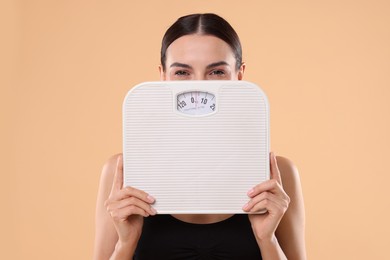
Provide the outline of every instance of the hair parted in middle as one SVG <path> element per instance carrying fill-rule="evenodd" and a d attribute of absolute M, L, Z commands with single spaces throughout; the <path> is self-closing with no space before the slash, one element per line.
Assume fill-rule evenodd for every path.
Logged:
<path fill-rule="evenodd" d="M 211 13 L 205 13 L 203 14 L 193 14 L 180 17 L 176 22 L 169 27 L 162 39 L 161 52 L 161 64 L 164 72 L 166 68 L 166 52 L 171 43 L 182 36 L 194 34 L 209 35 L 219 38 L 228 44 L 231 48 L 234 54 L 236 61 L 236 68 L 238 71 L 242 63 L 242 49 L 240 40 L 237 33 L 227 21 L 218 15 Z"/>

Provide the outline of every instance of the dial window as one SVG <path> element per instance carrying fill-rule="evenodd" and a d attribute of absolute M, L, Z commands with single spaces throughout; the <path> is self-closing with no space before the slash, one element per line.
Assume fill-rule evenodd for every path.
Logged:
<path fill-rule="evenodd" d="M 182 93 L 177 96 L 177 110 L 182 113 L 189 115 L 204 115 L 213 113 L 216 109 L 216 100 L 215 95 L 208 92 L 200 91 L 191 91 Z"/>

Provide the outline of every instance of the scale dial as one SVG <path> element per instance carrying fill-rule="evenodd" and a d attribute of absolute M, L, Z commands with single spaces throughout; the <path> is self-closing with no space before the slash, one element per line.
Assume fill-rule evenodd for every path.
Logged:
<path fill-rule="evenodd" d="M 216 100 L 215 95 L 208 92 L 200 91 L 191 91 L 182 93 L 177 96 L 177 110 L 182 113 L 189 115 L 205 115 L 213 113 L 216 109 Z"/>

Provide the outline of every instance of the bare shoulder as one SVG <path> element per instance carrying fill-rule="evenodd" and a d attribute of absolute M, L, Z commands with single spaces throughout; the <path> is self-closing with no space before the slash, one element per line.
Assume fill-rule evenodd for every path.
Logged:
<path fill-rule="evenodd" d="M 107 160 L 103 166 L 102 172 L 101 175 L 101 182 L 107 182 L 112 183 L 114 177 L 118 159 L 118 157 L 122 155 L 122 153 L 118 153 L 118 154 L 113 155 L 107 159 Z"/>
<path fill-rule="evenodd" d="M 117 153 L 119 154 L 112 155 L 112 156 L 108 158 L 103 167 L 103 170 L 107 169 L 108 170 L 112 169 L 113 168 L 115 169 L 117 163 L 118 157 L 122 155 L 122 153 Z"/>
<path fill-rule="evenodd" d="M 299 173 L 297 167 L 290 159 L 278 155 L 276 158 L 282 181 L 282 185 L 284 190 L 290 198 L 290 204 L 277 229 L 276 233 L 279 242 L 288 259 L 306 259 L 305 232 L 305 213 L 303 196 Z"/>
<path fill-rule="evenodd" d="M 278 166 L 281 171 L 285 171 L 289 174 L 297 174 L 298 172 L 296 165 L 293 162 L 293 161 L 285 157 L 281 156 L 276 156 Z"/>
<path fill-rule="evenodd" d="M 300 177 L 297 166 L 289 159 L 281 156 L 276 156 L 277 164 L 280 172 L 282 183 L 283 188 L 291 200 L 289 208 L 288 213 L 291 213 L 295 215 L 304 215 L 304 210 L 303 199 L 302 188 L 301 184 Z"/>
<path fill-rule="evenodd" d="M 122 155 L 119 153 L 109 157 L 103 166 L 101 173 L 99 186 L 98 195 L 98 207 L 100 203 L 100 206 L 104 204 L 104 202 L 108 197 L 111 191 L 113 181 L 114 181 L 118 158 L 118 157 Z"/>
<path fill-rule="evenodd" d="M 95 240 L 94 255 L 94 259 L 109 259 L 115 247 L 116 242 L 118 238 L 117 234 L 110 215 L 106 209 L 105 202 L 108 198 L 110 194 L 112 187 L 116 170 L 118 158 L 121 154 L 115 154 L 107 159 L 103 166 L 100 178 L 96 207 L 95 224 Z"/>
<path fill-rule="evenodd" d="M 288 188 L 299 188 L 300 190 L 300 179 L 298 169 L 296 165 L 289 159 L 285 157 L 281 156 L 276 156 L 278 168 L 279 168 L 282 180 L 283 185 L 288 193 Z"/>

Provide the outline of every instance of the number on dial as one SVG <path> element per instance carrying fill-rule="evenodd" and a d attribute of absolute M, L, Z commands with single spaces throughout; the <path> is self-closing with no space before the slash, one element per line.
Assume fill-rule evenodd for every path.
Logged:
<path fill-rule="evenodd" d="M 181 112 L 190 115 L 204 115 L 209 114 L 214 112 L 216 108 L 215 95 L 207 92 L 199 91 L 191 91 L 189 92 L 182 93 L 177 96 L 177 109 Z"/>

